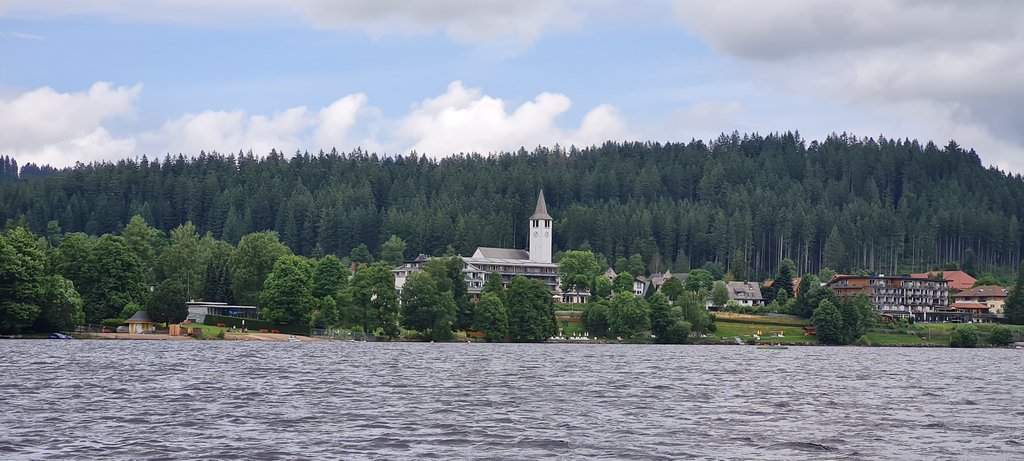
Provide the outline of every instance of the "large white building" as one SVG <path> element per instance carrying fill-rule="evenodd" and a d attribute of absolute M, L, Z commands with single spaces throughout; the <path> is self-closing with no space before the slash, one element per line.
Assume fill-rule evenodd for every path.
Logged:
<path fill-rule="evenodd" d="M 480 247 L 469 257 L 462 257 L 464 273 L 470 295 L 475 295 L 481 292 L 488 276 L 492 273 L 496 273 L 501 277 L 503 286 L 507 286 L 515 276 L 523 276 L 542 281 L 552 290 L 553 295 L 560 295 L 558 267 L 552 260 L 553 230 L 553 219 L 548 213 L 543 191 L 540 191 L 534 213 L 529 220 L 529 250 Z M 415 260 L 407 262 L 401 267 L 394 269 L 396 290 L 400 293 L 408 276 L 421 270 L 421 266 L 430 258 L 420 254 Z"/>

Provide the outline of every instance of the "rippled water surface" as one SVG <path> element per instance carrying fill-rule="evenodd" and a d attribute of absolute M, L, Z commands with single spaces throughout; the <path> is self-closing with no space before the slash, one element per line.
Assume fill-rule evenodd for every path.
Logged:
<path fill-rule="evenodd" d="M 782 352 L 723 346 L 530 345 L 379 343 L 261 343 L 222 341 L 34 341 L 0 340 L 0 459 L 464 459 L 1024 459 L 1024 352 L 1011 350 L 982 350 L 796 347 Z"/>

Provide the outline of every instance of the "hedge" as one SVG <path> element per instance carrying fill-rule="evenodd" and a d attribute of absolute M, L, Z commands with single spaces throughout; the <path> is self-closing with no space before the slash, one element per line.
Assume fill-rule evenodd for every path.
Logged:
<path fill-rule="evenodd" d="M 206 314 L 203 324 L 214 326 L 221 322 L 228 327 L 232 327 L 243 328 L 242 321 L 245 321 L 244 327 L 251 331 L 258 331 L 265 328 L 269 331 L 278 330 L 282 333 L 292 334 L 309 335 L 310 330 L 308 325 L 298 323 L 287 325 L 283 325 L 275 324 L 265 320 L 261 320 L 237 317 Z"/>

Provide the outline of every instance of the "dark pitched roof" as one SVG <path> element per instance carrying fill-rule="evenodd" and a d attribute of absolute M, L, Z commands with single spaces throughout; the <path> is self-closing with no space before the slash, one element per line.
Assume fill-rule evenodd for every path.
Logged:
<path fill-rule="evenodd" d="M 951 295 L 954 297 L 983 297 L 1004 298 L 1008 296 L 1008 288 L 992 285 L 985 285 L 983 286 L 979 286 Z"/>
<path fill-rule="evenodd" d="M 758 301 L 763 300 L 761 292 L 757 283 L 744 281 L 733 281 L 725 283 L 729 293 L 729 299 L 734 300 L 743 300 Z"/>
<path fill-rule="evenodd" d="M 126 320 L 126 323 L 144 323 L 142 322 L 149 323 L 153 323 L 149 316 L 147 311 L 141 310 L 135 313 L 132 317 Z"/>
<path fill-rule="evenodd" d="M 535 211 L 535 213 L 529 218 L 532 220 L 537 219 L 541 219 L 552 220 L 552 217 L 548 213 L 546 204 L 543 193 L 543 190 L 540 190 Z"/>

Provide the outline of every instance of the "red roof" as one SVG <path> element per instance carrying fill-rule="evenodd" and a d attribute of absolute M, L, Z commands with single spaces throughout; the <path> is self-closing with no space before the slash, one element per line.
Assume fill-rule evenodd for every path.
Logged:
<path fill-rule="evenodd" d="M 954 297 L 960 298 L 967 297 L 1003 298 L 1008 297 L 1008 289 L 1003 287 L 992 285 L 984 285 L 982 286 L 974 287 L 956 294 L 952 296 Z"/>
<path fill-rule="evenodd" d="M 950 289 L 963 290 L 967 290 L 973 287 L 973 286 L 977 279 L 962 271 L 932 271 L 934 272 L 912 274 L 913 277 L 918 278 L 932 278 L 941 274 L 943 278 L 947 281 Z"/>
<path fill-rule="evenodd" d="M 991 308 L 985 304 L 981 303 L 973 302 L 957 302 L 950 305 L 950 308 L 954 309 L 967 310 L 988 310 Z"/>

